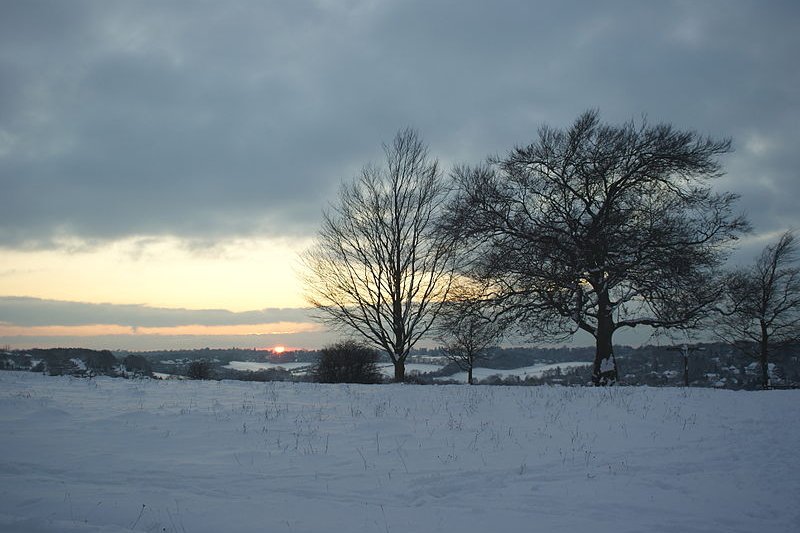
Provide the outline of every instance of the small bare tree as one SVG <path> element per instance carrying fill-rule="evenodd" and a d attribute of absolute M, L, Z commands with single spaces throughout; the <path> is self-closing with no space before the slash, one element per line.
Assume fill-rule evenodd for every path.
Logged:
<path fill-rule="evenodd" d="M 397 134 L 392 144 L 384 146 L 386 167 L 367 165 L 353 182 L 341 186 L 338 203 L 325 213 L 316 244 L 303 255 L 308 300 L 319 312 L 319 317 L 333 327 L 356 331 L 365 341 L 387 352 L 395 367 L 395 381 L 405 381 L 405 360 L 412 347 L 431 327 L 448 292 L 451 276 L 452 246 L 435 231 L 435 221 L 446 196 L 437 161 L 428 160 L 428 150 L 415 131 L 406 128 Z"/>
<path fill-rule="evenodd" d="M 785 232 L 776 243 L 767 246 L 751 267 L 737 270 L 731 273 L 726 282 L 726 295 L 716 330 L 718 336 L 760 361 L 763 388 L 769 388 L 769 367 L 770 353 L 779 348 L 800 341 L 800 268 L 797 262 L 797 245 L 793 232 Z"/>
<path fill-rule="evenodd" d="M 437 326 L 438 337 L 442 343 L 442 350 L 445 357 L 457 365 L 460 370 L 467 372 L 469 384 L 473 384 L 473 370 L 477 362 L 484 359 L 489 355 L 490 349 L 502 339 L 507 324 L 491 310 L 485 287 L 479 287 L 477 283 L 462 283 L 451 290 L 451 295 L 447 303 L 441 310 Z"/>

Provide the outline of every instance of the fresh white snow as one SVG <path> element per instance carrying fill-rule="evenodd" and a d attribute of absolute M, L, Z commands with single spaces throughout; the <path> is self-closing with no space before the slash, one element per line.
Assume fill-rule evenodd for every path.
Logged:
<path fill-rule="evenodd" d="M 599 388 L 376 385 L 135 380 L 96 378 L 47 377 L 34 373 L 0 371 L 0 531 L 43 532 L 283 532 L 594 532 L 788 532 L 800 529 L 800 391 L 739 392 L 705 389 Z"/>

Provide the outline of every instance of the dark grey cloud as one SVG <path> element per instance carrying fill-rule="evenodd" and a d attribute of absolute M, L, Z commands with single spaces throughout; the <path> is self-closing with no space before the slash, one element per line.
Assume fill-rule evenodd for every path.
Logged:
<path fill-rule="evenodd" d="M 191 325 L 214 326 L 262 324 L 281 322 L 311 322 L 310 310 L 299 308 L 275 308 L 241 312 L 216 309 L 194 310 L 171 308 L 162 308 L 140 305 L 97 303 L 89 303 L 21 297 L 12 297 L 0 296 L 0 323 L 22 327 L 45 326 L 76 326 L 101 324 L 126 326 L 134 329 L 140 327 L 165 327 Z"/>
<path fill-rule="evenodd" d="M 617 122 L 647 114 L 650 119 L 733 139 L 737 152 L 724 160 L 729 174 L 719 185 L 742 194 L 741 205 L 760 232 L 800 226 L 795 204 L 800 190 L 797 125 L 800 121 L 800 69 L 796 69 L 800 7 L 796 2 L 719 1 L 715 2 L 442 2 L 418 1 L 141 3 L 37 1 L 4 1 L 0 11 L 0 245 L 47 246 L 63 235 L 98 241 L 132 235 L 170 235 L 207 240 L 250 235 L 304 235 L 315 231 L 321 209 L 340 183 L 370 159 L 380 158 L 380 143 L 405 124 L 418 128 L 444 163 L 473 162 L 531 140 L 542 122 L 565 127 L 585 108 L 598 107 L 606 120 Z"/>

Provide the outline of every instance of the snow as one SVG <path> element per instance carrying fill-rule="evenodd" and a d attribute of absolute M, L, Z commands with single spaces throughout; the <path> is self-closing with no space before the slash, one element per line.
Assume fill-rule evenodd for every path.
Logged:
<path fill-rule="evenodd" d="M 350 532 L 631 532 L 635 531 L 690 532 L 797 532 L 800 519 L 797 503 L 800 492 L 800 391 L 735 391 L 704 389 L 614 387 L 604 388 L 377 385 L 326 385 L 309 383 L 130 380 L 106 378 L 80 379 L 21 372 L 0 372 L 0 531 L 73 532 L 157 531 L 202 533 L 223 531 Z"/>

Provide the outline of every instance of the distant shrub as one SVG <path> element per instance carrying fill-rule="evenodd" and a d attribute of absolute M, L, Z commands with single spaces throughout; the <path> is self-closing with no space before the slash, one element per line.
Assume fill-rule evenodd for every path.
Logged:
<path fill-rule="evenodd" d="M 123 364 L 127 371 L 136 374 L 140 374 L 148 376 L 152 376 L 152 367 L 150 362 L 144 357 L 140 355 L 132 354 L 125 356 Z"/>
<path fill-rule="evenodd" d="M 408 372 L 405 377 L 404 383 L 408 384 L 421 385 L 430 385 L 438 383 L 433 377 L 428 374 L 424 374 L 417 372 Z"/>
<path fill-rule="evenodd" d="M 259 382 L 280 381 L 292 381 L 293 379 L 292 373 L 282 367 L 276 367 L 272 368 L 264 369 L 252 372 L 244 372 L 239 379 L 243 381 L 255 381 Z"/>
<path fill-rule="evenodd" d="M 213 375 L 211 363 L 205 360 L 196 360 L 189 364 L 187 371 L 187 377 L 194 380 L 205 380 L 212 379 Z"/>
<path fill-rule="evenodd" d="M 503 378 L 501 374 L 492 374 L 480 381 L 480 384 L 487 385 L 500 385 L 504 384 L 503 382 Z"/>
<path fill-rule="evenodd" d="M 347 340 L 326 347 L 321 350 L 318 363 L 313 371 L 314 380 L 323 383 L 378 383 L 383 380 L 377 367 L 378 355 L 377 351 L 355 341 Z"/>

